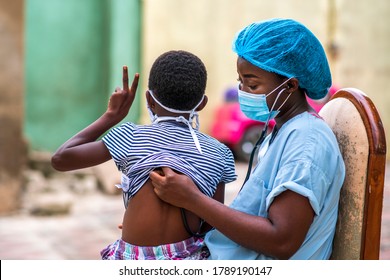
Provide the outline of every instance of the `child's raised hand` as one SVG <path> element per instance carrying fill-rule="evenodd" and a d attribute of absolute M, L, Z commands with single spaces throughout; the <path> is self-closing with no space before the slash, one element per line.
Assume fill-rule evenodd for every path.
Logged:
<path fill-rule="evenodd" d="M 139 76 L 138 72 L 135 75 L 130 89 L 128 83 L 128 70 L 127 66 L 123 66 L 123 87 L 122 89 L 118 87 L 115 90 L 111 95 L 106 113 L 117 120 L 118 122 L 125 118 L 128 113 L 135 98 L 136 91 L 138 86 Z"/>

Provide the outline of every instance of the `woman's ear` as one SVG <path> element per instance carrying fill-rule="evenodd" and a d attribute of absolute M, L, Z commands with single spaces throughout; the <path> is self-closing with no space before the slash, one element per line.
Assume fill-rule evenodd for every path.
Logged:
<path fill-rule="evenodd" d="M 201 103 L 195 110 L 196 111 L 201 111 L 206 105 L 208 101 L 208 98 L 205 94 L 204 97 Z"/>
<path fill-rule="evenodd" d="M 287 83 L 287 89 L 288 93 L 291 93 L 296 91 L 297 89 L 298 91 L 299 85 L 299 81 L 295 78 L 291 78 Z"/>

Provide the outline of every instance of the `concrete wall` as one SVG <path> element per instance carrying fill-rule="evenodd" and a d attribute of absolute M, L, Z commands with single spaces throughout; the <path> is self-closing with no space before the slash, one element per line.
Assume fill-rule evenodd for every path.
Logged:
<path fill-rule="evenodd" d="M 208 82 L 206 92 L 209 98 L 209 102 L 205 109 L 200 113 L 201 130 L 207 132 L 210 127 L 215 106 L 221 103 L 224 91 L 227 87 L 236 85 L 237 81 L 236 62 L 236 56 L 231 49 L 232 41 L 235 34 L 249 23 L 273 17 L 292 17 L 306 24 L 322 41 L 326 41 L 326 35 L 327 1 L 323 0 L 319 1 L 302 0 L 290 1 L 279 0 L 271 1 L 262 1 L 244 0 L 240 1 L 230 0 L 204 0 L 192 1 L 170 0 L 144 0 L 144 18 L 143 63 L 144 75 L 147 75 L 154 60 L 162 52 L 173 49 L 182 49 L 190 51 L 199 56 L 206 65 L 208 72 Z M 146 123 L 148 117 L 146 113 L 143 119 Z M 144 89 L 147 83 L 143 83 Z"/>
<path fill-rule="evenodd" d="M 379 112 L 385 127 L 385 132 L 387 132 L 388 154 L 387 158 L 390 159 L 390 133 L 390 94 L 386 91 L 389 87 L 390 73 L 390 1 L 386 0 L 374 0 L 370 1 L 358 0 L 337 0 L 336 4 L 337 18 L 335 32 L 335 41 L 338 48 L 338 54 L 334 64 L 334 69 L 333 74 L 337 83 L 344 87 L 355 87 L 364 91 L 373 101 Z"/>
<path fill-rule="evenodd" d="M 0 38 L 1 42 L 0 53 L 0 156 L 0 214 L 16 210 L 20 204 L 20 198 L 22 179 L 22 172 L 25 160 L 25 155 L 26 151 L 23 136 L 23 93 L 24 85 L 23 81 L 24 77 L 23 72 L 23 0 L 16 0 L 10 1 L 4 0 L 0 0 Z"/>

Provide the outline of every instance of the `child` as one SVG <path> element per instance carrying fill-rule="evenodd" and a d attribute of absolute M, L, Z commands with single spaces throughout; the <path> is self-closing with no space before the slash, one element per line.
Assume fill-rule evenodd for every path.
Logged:
<path fill-rule="evenodd" d="M 158 198 L 149 179 L 149 173 L 163 166 L 167 166 L 192 178 L 203 193 L 223 203 L 225 183 L 235 180 L 234 158 L 230 150 L 215 139 L 198 131 L 199 124 L 197 111 L 203 110 L 207 102 L 205 92 L 207 73 L 204 65 L 200 59 L 191 53 L 183 51 L 170 51 L 159 56 L 151 68 L 146 99 L 148 108 L 152 121 L 152 125 L 139 125 L 127 122 L 109 131 L 101 140 L 97 140 L 101 135 L 121 121 L 127 114 L 135 97 L 139 76 L 135 75 L 131 88 L 128 88 L 127 67 L 123 68 L 123 90 L 117 88 L 110 98 L 107 111 L 96 121 L 63 144 L 54 155 L 52 159 L 53 167 L 61 171 L 71 170 L 96 165 L 112 158 L 122 173 L 122 181 L 119 187 L 123 189 L 124 200 L 126 209 L 123 220 L 122 237 L 101 252 L 102 259 L 204 259 L 209 256 L 203 242 L 202 233 L 207 228 L 198 217 L 189 212 L 166 203 Z"/>

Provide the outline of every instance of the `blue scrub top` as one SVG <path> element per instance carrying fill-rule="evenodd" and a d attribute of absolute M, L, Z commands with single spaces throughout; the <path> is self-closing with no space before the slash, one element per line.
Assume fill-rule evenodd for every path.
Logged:
<path fill-rule="evenodd" d="M 310 259 L 322 260 L 330 258 L 337 219 L 339 196 L 345 175 L 345 167 L 336 138 L 330 128 L 319 116 L 304 112 L 285 123 L 281 128 L 271 144 L 269 135 L 259 149 L 259 162 L 241 191 L 232 203 L 230 207 L 249 214 L 267 217 L 269 208 L 275 198 L 286 190 L 290 190 L 308 198 L 315 213 L 313 222 L 301 247 L 291 258 L 303 260 Z M 213 230 L 206 235 L 205 240 L 211 254 L 210 259 L 220 259 L 224 260 L 237 259 L 274 259 L 271 257 L 245 248 L 232 241 L 217 230 Z"/>

